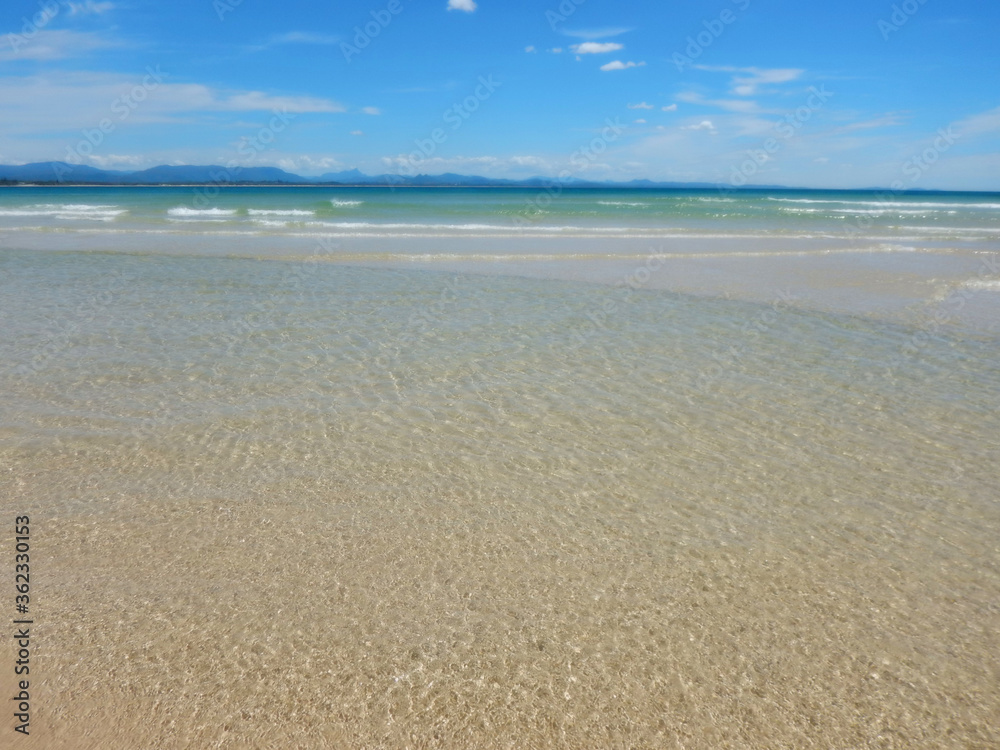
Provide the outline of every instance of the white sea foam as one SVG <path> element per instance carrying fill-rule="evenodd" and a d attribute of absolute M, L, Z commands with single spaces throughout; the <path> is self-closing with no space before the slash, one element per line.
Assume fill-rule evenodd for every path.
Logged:
<path fill-rule="evenodd" d="M 963 282 L 962 286 L 966 288 L 983 291 L 991 291 L 1000 292 L 1000 279 L 972 279 Z"/>
<path fill-rule="evenodd" d="M 364 201 L 356 200 L 344 200 L 332 199 L 330 202 L 333 206 L 338 207 L 356 207 L 362 205 Z"/>
<path fill-rule="evenodd" d="M 117 217 L 128 213 L 127 209 L 123 209 L 116 205 L 94 204 L 33 204 L 28 206 L 5 209 L 0 209 L 0 216 L 25 217 L 50 217 L 62 220 L 112 221 Z"/>
<path fill-rule="evenodd" d="M 958 210 L 950 210 L 946 211 L 922 209 L 884 208 L 853 209 L 847 208 L 831 208 L 827 209 L 813 208 L 789 208 L 783 207 L 779 210 L 789 213 L 851 214 L 876 215 L 924 215 L 935 213 L 957 214 Z"/>
<path fill-rule="evenodd" d="M 283 210 L 273 209 L 248 209 L 248 215 L 253 216 L 282 216 L 295 217 L 314 216 L 315 212 L 310 210 L 288 209 Z"/>
<path fill-rule="evenodd" d="M 460 224 L 350 222 L 349 222 L 315 221 L 306 223 L 307 226 L 314 226 L 334 229 L 357 230 L 364 230 L 428 232 L 432 231 L 447 232 L 502 232 L 516 235 L 525 232 L 553 234 L 566 233 L 606 234 L 640 233 L 659 232 L 666 230 L 660 228 L 626 227 L 619 226 L 605 227 L 588 227 L 568 225 L 559 226 L 545 225 L 483 224 L 476 223 Z"/>
<path fill-rule="evenodd" d="M 597 203 L 601 205 L 616 206 L 641 207 L 646 207 L 651 205 L 650 203 L 642 202 L 614 201 L 597 201 Z"/>
<path fill-rule="evenodd" d="M 977 238 L 981 239 L 983 235 L 995 235 L 1000 236 L 1000 227 L 928 227 L 908 226 L 902 225 L 893 228 L 895 229 L 925 233 L 967 235 L 971 238 Z"/>
<path fill-rule="evenodd" d="M 1000 209 L 1000 203 L 966 203 L 944 202 L 896 201 L 839 200 L 835 199 L 824 200 L 816 199 L 796 199 L 768 197 L 768 200 L 777 202 L 788 203 L 835 205 L 869 206 L 887 208 L 935 208 L 956 209 L 961 208 L 984 209 Z"/>
<path fill-rule="evenodd" d="M 168 215 L 174 217 L 182 217 L 197 218 L 208 217 L 235 216 L 237 211 L 233 209 L 210 208 L 208 209 L 195 209 L 182 206 L 172 208 L 167 211 Z"/>

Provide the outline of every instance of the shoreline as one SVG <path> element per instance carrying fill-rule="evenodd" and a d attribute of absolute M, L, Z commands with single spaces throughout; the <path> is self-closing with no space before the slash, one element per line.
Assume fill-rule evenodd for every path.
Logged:
<path fill-rule="evenodd" d="M 185 232 L 182 228 L 108 233 L 98 230 L 37 232 L 0 231 L 0 252 L 23 250 L 46 252 L 113 253 L 124 257 L 227 258 L 398 270 L 425 270 L 447 275 L 462 274 L 519 277 L 688 294 L 769 304 L 781 296 L 795 300 L 792 306 L 829 313 L 855 315 L 921 327 L 929 325 L 978 333 L 996 332 L 1000 319 L 1000 285 L 992 289 L 1000 258 L 989 242 L 967 243 L 968 247 L 912 247 L 888 237 L 853 238 L 854 247 L 835 238 L 753 235 L 721 236 L 678 235 L 625 238 L 588 234 L 579 237 L 422 235 L 339 233 Z"/>

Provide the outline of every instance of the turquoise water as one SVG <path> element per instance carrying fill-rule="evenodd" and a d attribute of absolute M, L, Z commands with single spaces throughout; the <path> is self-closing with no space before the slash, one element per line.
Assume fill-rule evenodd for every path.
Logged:
<path fill-rule="evenodd" d="M 847 246 L 837 228 L 872 201 L 871 194 L 758 194 L 737 198 L 702 194 L 591 192 L 562 196 L 527 241 L 511 221 L 532 191 L 231 189 L 192 216 L 192 189 L 31 189 L 0 191 L 0 444 L 4 513 L 28 512 L 42 530 L 48 690 L 66 697 L 66 737 L 92 721 L 165 727 L 189 744 L 207 745 L 220 717 L 237 716 L 231 746 L 247 745 L 277 725 L 275 702 L 297 711 L 300 740 L 335 715 L 355 746 L 402 743 L 417 726 L 470 745 L 525 744 L 559 729 L 569 744 L 609 746 L 623 737 L 655 747 L 646 730 L 698 734 L 692 746 L 718 746 L 723 736 L 744 736 L 761 746 L 799 745 L 819 728 L 837 746 L 862 746 L 891 728 L 905 745 L 989 746 L 996 738 L 1000 568 L 1000 334 L 994 325 L 996 196 L 905 196 Z M 905 297 L 912 318 L 867 302 Z M 97 675 L 115 674 L 115 701 Z M 194 695 L 203 713 L 185 712 Z"/>
<path fill-rule="evenodd" d="M 634 232 L 663 233 L 674 231 L 725 233 L 742 231 L 846 233 L 853 230 L 881 237 L 893 233 L 933 240 L 995 240 L 1000 228 L 1000 193 L 910 193 L 822 191 L 741 192 L 657 190 L 500 189 L 253 187 L 202 186 L 134 188 L 9 188 L 0 192 L 1 227 L 93 228 L 96 223 L 131 230 L 147 227 L 234 230 L 280 233 L 279 229 L 351 235 L 366 231 L 389 235 L 411 232 L 460 232 L 474 236 L 492 233 L 534 232 L 573 233 L 585 228 L 613 234 Z"/>

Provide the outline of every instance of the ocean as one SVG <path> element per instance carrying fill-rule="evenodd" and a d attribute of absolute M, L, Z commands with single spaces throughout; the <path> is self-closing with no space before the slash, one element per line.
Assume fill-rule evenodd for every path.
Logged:
<path fill-rule="evenodd" d="M 33 615 L 36 619 L 39 747 L 81 747 L 79 738 L 137 746 L 566 747 L 988 747 L 998 745 L 1000 654 L 1000 194 L 789 191 L 183 187 L 21 187 L 0 189 L 0 499 L 6 519 L 31 516 Z"/>

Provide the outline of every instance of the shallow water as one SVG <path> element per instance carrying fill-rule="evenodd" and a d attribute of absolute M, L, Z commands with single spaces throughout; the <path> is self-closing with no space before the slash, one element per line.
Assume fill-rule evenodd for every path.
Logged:
<path fill-rule="evenodd" d="M 5 248 L 0 253 L 0 438 L 5 516 L 30 513 L 34 527 L 38 747 L 281 747 L 990 747 L 1000 743 L 1000 548 L 997 466 L 1000 455 L 1000 337 L 990 328 L 823 309 L 775 294 L 723 300 L 655 287 L 526 276 L 481 261 L 476 273 L 364 267 L 296 256 L 219 257 L 214 253 L 163 253 L 138 244 L 131 252 Z M 809 300 L 819 285 L 794 287 Z M 863 289 L 870 267 L 851 277 Z"/>
<path fill-rule="evenodd" d="M 42 251 L 80 251 L 314 260 L 345 265 L 558 279 L 744 299 L 770 304 L 779 297 L 807 309 L 866 315 L 922 327 L 943 325 L 996 333 L 1000 319 L 1000 193 L 899 193 L 867 191 L 720 191 L 649 190 L 493 189 L 245 187 L 208 186 L 160 187 L 19 187 L 0 190 L 0 248 Z"/>

